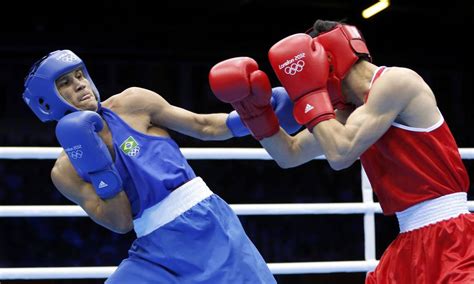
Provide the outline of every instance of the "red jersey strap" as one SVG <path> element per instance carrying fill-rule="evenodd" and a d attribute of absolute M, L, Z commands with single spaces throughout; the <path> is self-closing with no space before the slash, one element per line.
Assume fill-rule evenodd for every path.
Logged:
<path fill-rule="evenodd" d="M 374 73 L 374 74 L 371 80 L 369 87 L 369 89 L 366 96 L 365 97 L 364 103 L 366 103 L 368 99 L 368 97 L 370 93 L 370 89 L 371 89 L 373 84 L 384 72 L 385 71 L 389 69 L 385 66 L 381 66 L 379 67 L 378 67 Z"/>

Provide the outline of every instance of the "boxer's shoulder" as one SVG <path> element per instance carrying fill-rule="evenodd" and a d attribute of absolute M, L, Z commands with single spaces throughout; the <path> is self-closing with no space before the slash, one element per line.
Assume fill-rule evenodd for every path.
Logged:
<path fill-rule="evenodd" d="M 121 104 L 132 101 L 136 99 L 141 95 L 143 95 L 143 91 L 141 90 L 146 90 L 136 87 L 131 87 L 126 89 L 121 92 L 110 97 L 106 100 L 102 102 L 102 105 L 106 107 L 110 107 L 112 106 Z"/>
<path fill-rule="evenodd" d="M 408 91 L 419 88 L 419 84 L 424 81 L 417 73 L 411 69 L 402 67 L 386 67 L 383 72 L 379 77 L 373 84 L 371 92 L 376 92 L 380 91 L 387 92 L 394 91 L 395 93 L 399 93 L 402 91 L 410 92 Z"/>
<path fill-rule="evenodd" d="M 150 90 L 138 87 L 130 87 L 117 94 L 112 96 L 103 102 L 102 101 L 102 105 L 107 108 L 119 113 L 134 113 L 146 110 L 150 108 L 150 106 L 158 106 L 167 102 L 160 96 L 160 95 Z"/>
<path fill-rule="evenodd" d="M 389 80 L 394 82 L 395 83 L 403 83 L 407 81 L 405 80 L 414 80 L 421 79 L 421 77 L 413 70 L 408 68 L 402 67 L 393 66 L 391 67 L 385 67 L 384 71 L 383 72 L 383 76 L 380 76 L 380 81 L 384 80 L 385 81 Z"/>

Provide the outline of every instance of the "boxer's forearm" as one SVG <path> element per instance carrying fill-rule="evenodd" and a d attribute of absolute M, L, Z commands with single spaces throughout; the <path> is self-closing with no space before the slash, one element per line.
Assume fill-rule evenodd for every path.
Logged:
<path fill-rule="evenodd" d="M 226 124 L 226 119 L 227 121 L 228 114 L 224 113 L 216 113 L 212 114 L 205 114 L 199 115 L 197 121 L 200 126 L 200 130 L 198 133 L 198 138 L 202 140 L 225 140 L 229 139 L 233 137 L 232 133 Z"/>
<path fill-rule="evenodd" d="M 124 191 L 122 191 L 114 197 L 106 200 L 99 199 L 94 201 L 88 201 L 83 206 L 84 209 L 88 214 L 92 220 L 108 229 L 117 233 L 126 233 L 133 229 L 133 223 L 130 203 Z"/>
<path fill-rule="evenodd" d="M 295 167 L 305 163 L 322 154 L 322 150 L 321 148 L 311 134 L 307 130 L 299 132 L 295 137 L 290 136 L 284 131 L 280 129 L 280 131 L 274 135 L 260 141 L 261 144 L 281 168 L 288 168 Z"/>
<path fill-rule="evenodd" d="M 338 170 L 343 169 L 347 167 L 351 164 L 348 160 L 348 153 L 350 152 L 351 144 L 351 140 L 345 134 L 346 130 L 335 119 L 331 120 L 325 121 L 313 128 L 313 134 L 315 138 L 320 144 L 322 148 L 329 163 L 333 169 Z"/>

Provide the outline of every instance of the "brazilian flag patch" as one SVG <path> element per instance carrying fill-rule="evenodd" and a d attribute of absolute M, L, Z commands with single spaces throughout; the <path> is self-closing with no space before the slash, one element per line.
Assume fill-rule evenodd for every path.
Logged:
<path fill-rule="evenodd" d="M 132 136 L 130 136 L 120 145 L 120 149 L 127 155 L 131 157 L 133 157 L 137 156 L 140 150 L 139 144 L 137 142 Z"/>

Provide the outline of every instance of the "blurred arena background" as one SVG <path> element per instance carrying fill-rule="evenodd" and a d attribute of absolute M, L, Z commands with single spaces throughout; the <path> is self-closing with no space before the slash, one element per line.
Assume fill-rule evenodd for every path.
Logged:
<path fill-rule="evenodd" d="M 103 99 L 132 86 L 148 88 L 159 93 L 171 103 L 201 113 L 231 111 L 230 106 L 219 102 L 211 93 L 207 78 L 209 69 L 219 61 L 236 56 L 252 56 L 270 77 L 274 86 L 279 85 L 267 59 L 267 50 L 279 40 L 291 34 L 306 31 L 316 19 L 343 20 L 360 28 L 365 37 L 376 65 L 401 66 L 411 68 L 423 76 L 434 91 L 440 108 L 456 139 L 460 148 L 474 147 L 473 53 L 471 44 L 474 26 L 474 1 L 423 1 L 393 0 L 389 8 L 369 19 L 362 19 L 361 11 L 376 1 L 318 0 L 133 1 L 83 1 L 16 1 L 9 3 L 10 8 L 3 7 L 0 25 L 0 146 L 57 146 L 53 125 L 41 124 L 21 100 L 24 78 L 33 62 L 55 49 L 71 49 L 83 59 Z M 272 161 L 219 161 L 193 160 L 189 163 L 209 185 L 230 204 L 259 203 L 361 202 L 360 162 L 340 172 L 333 171 L 325 161 L 314 161 L 298 168 L 282 170 Z M 87 218 L 0 218 L 0 267 L 71 266 L 116 266 L 126 255 L 135 233 L 121 235 L 109 232 Z M 364 259 L 363 215 L 317 215 L 310 216 L 239 216 L 245 229 L 267 262 L 286 262 L 360 260 Z M 0 205 L 72 205 L 54 189 L 49 174 L 54 160 L 0 160 Z M 277 275 L 278 283 L 363 283 L 366 273 L 330 273 L 326 274 Z M 221 142 L 204 142 L 171 133 L 181 147 L 261 147 L 250 136 Z M 376 218 L 377 260 L 398 231 L 396 219 L 378 214 Z M 0 281 L 4 283 L 100 283 L 104 280 L 89 279 L 85 280 L 34 280 Z M 472 181 L 474 177 L 474 161 L 464 160 Z M 468 198 L 474 200 L 472 186 Z"/>

